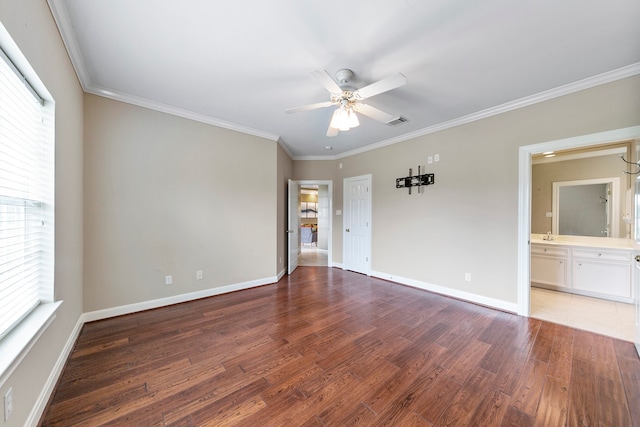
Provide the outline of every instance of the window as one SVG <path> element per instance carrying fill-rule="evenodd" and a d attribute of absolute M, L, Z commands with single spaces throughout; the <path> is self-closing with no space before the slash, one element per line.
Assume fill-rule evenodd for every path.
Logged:
<path fill-rule="evenodd" d="M 51 127 L 53 107 L 49 108 L 4 52 L 0 50 L 0 339 L 6 336 L 40 304 L 53 301 L 53 191 L 53 144 Z"/>

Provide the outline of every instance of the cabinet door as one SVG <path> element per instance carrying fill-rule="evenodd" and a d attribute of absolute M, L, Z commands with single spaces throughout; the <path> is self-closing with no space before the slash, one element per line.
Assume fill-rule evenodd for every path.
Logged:
<path fill-rule="evenodd" d="M 531 255 L 531 281 L 537 283 L 556 286 L 567 287 L 567 260 L 564 258 L 537 256 Z"/>
<path fill-rule="evenodd" d="M 598 262 L 582 260 L 573 260 L 573 287 L 576 289 L 607 295 L 625 298 L 631 298 L 631 266 L 627 263 L 623 264 Z"/>

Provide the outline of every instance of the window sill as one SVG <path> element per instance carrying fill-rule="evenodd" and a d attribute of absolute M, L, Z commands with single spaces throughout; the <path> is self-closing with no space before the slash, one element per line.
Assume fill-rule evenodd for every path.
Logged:
<path fill-rule="evenodd" d="M 41 304 L 35 309 L 17 326 L 6 336 L 0 342 L 0 388 L 3 385 L 19 364 L 25 357 L 41 335 L 52 322 L 55 317 L 55 313 L 63 301 Z"/>

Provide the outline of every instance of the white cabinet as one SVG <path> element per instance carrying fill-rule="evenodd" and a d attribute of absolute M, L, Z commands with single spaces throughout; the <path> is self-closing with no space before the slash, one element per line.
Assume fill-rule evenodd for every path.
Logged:
<path fill-rule="evenodd" d="M 620 251 L 593 249 L 573 248 L 572 287 L 577 290 L 584 291 L 595 296 L 610 297 L 624 301 L 632 301 L 632 274 L 631 251 Z"/>
<path fill-rule="evenodd" d="M 553 287 L 568 287 L 568 262 L 569 248 L 549 247 L 538 245 L 532 245 L 531 250 L 531 281 L 538 284 L 547 285 Z"/>
<path fill-rule="evenodd" d="M 631 250 L 625 249 L 599 248 L 579 246 L 563 245 L 555 243 L 541 244 L 531 243 L 531 284 L 535 286 L 568 292 L 625 302 L 634 302 L 635 293 L 633 289 L 634 269 Z"/>

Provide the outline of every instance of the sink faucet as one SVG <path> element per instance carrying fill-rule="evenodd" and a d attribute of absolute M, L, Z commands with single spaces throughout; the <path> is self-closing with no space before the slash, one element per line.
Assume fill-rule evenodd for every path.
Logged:
<path fill-rule="evenodd" d="M 548 231 L 547 233 L 547 237 L 545 240 L 543 237 L 543 241 L 544 240 L 550 241 L 554 239 L 553 238 L 551 235 L 551 231 Z"/>

